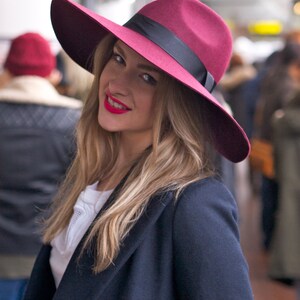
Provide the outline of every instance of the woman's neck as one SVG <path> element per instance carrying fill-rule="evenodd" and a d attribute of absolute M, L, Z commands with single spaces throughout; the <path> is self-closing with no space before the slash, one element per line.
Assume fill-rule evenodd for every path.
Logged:
<path fill-rule="evenodd" d="M 131 136 L 125 135 L 126 136 L 121 136 L 121 140 L 120 145 L 118 156 L 116 162 L 114 166 L 107 176 L 100 181 L 97 187 L 97 191 L 98 190 L 104 191 L 114 189 L 128 172 L 132 165 L 151 143 L 148 141 L 151 139 L 145 137 L 137 139 L 133 139 Z"/>
<path fill-rule="evenodd" d="M 147 148 L 152 144 L 153 137 L 152 136 L 152 131 L 148 131 L 136 132 L 132 133 L 128 132 L 122 132 L 120 135 L 120 161 L 124 160 L 125 164 L 128 160 L 134 160 L 140 156 L 144 151 Z"/>

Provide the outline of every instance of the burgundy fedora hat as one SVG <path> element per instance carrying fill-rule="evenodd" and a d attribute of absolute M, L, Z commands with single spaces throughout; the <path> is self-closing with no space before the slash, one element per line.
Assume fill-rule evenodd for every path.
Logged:
<path fill-rule="evenodd" d="M 238 162 L 246 158 L 250 150 L 248 138 L 238 123 L 225 110 L 210 93 L 225 72 L 231 56 L 232 46 L 232 40 L 230 32 L 222 18 L 212 10 L 198 0 L 157 0 L 146 5 L 125 24 L 121 26 L 101 16 L 79 4 L 70 0 L 52 0 L 51 9 L 51 17 L 53 28 L 60 43 L 64 49 L 73 60 L 87 70 L 92 71 L 92 63 L 94 50 L 105 35 L 111 33 L 153 64 L 193 90 L 200 94 L 207 103 L 208 120 L 212 133 L 213 142 L 217 150 L 228 159 L 234 162 Z"/>

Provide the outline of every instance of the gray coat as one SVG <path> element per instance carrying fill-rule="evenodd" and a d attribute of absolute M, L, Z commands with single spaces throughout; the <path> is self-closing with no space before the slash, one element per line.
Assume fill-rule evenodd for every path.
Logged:
<path fill-rule="evenodd" d="M 300 226 L 300 92 L 286 107 L 283 111 L 284 115 L 274 118 L 274 137 L 276 174 L 279 186 L 279 204 L 275 232 L 274 241 L 271 247 L 271 256 L 269 273 L 272 278 L 288 283 L 292 283 L 295 279 L 300 280 L 300 236 L 299 232 Z"/>
<path fill-rule="evenodd" d="M 63 178 L 75 152 L 74 130 L 80 115 L 81 105 L 80 101 L 59 95 L 53 86 L 46 79 L 35 76 L 20 76 L 14 78 L 9 85 L 0 90 L 0 277 L 8 279 L 25 278 L 29 277 L 36 256 L 41 246 L 39 231 L 38 219 L 48 206 L 57 190 L 59 183 Z"/>

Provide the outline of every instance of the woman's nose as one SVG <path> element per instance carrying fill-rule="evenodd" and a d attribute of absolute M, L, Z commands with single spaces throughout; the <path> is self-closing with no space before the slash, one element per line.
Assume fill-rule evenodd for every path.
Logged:
<path fill-rule="evenodd" d="M 130 72 L 122 71 L 115 75 L 109 82 L 109 86 L 111 93 L 113 93 L 124 94 L 124 95 L 128 94 L 130 90 L 132 87 L 133 82 L 130 74 L 128 73 Z"/>

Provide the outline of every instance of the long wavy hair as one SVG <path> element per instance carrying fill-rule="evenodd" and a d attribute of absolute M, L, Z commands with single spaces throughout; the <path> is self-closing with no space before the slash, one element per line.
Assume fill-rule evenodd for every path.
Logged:
<path fill-rule="evenodd" d="M 206 101 L 202 100 L 200 95 L 194 92 L 166 74 L 162 74 L 155 95 L 155 108 L 152 146 L 146 149 L 132 164 L 130 173 L 113 203 L 94 221 L 83 246 L 83 250 L 91 246 L 92 239 L 96 241 L 95 258 L 93 269 L 95 273 L 99 273 L 108 267 L 112 263 L 119 253 L 121 244 L 130 230 L 143 213 L 152 195 L 158 192 L 167 191 L 174 191 L 174 201 L 183 189 L 189 184 L 212 174 L 212 170 L 207 153 L 207 144 L 210 139 L 209 130 L 206 126 Z M 77 129 L 77 153 L 57 196 L 52 207 L 52 215 L 45 221 L 44 242 L 49 244 L 57 234 L 67 227 L 73 213 L 73 207 L 80 193 L 88 185 L 105 178 L 115 164 L 119 150 L 119 134 L 105 131 L 98 123 L 98 103 L 99 77 L 105 65 L 111 57 L 113 46 L 117 40 L 109 34 L 98 46 L 94 56 L 94 70 L 95 78 L 89 95 L 84 105 Z"/>

